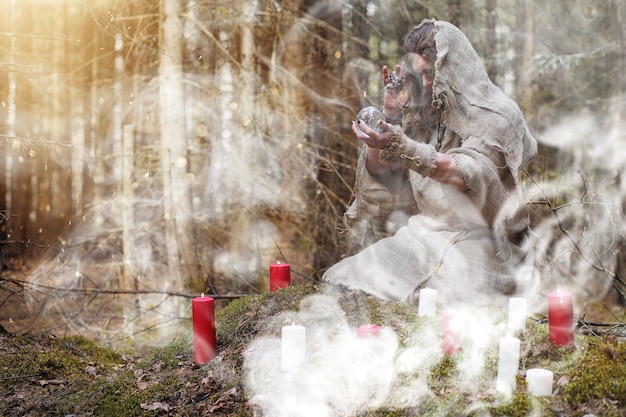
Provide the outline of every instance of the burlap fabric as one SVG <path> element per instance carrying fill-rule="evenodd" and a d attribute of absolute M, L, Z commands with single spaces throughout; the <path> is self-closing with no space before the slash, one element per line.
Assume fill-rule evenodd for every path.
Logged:
<path fill-rule="evenodd" d="M 529 218 L 518 181 L 520 170 L 536 152 L 536 142 L 529 132 L 519 107 L 489 80 L 479 57 L 462 31 L 447 22 L 434 21 L 437 52 L 432 103 L 443 110 L 444 129 L 430 135 L 418 134 L 424 130 L 410 128 L 419 124 L 406 113 L 403 120 L 406 131 L 400 134 L 392 149 L 384 154 L 393 164 L 394 170 L 375 177 L 364 168 L 365 151 L 359 158 L 353 202 L 346 215 L 359 251 L 330 268 L 323 277 L 325 281 L 365 291 L 381 298 L 398 300 L 414 297 L 422 287 L 436 288 L 445 303 L 468 302 L 476 304 L 505 302 L 510 296 L 522 296 L 533 290 L 537 280 L 531 242 L 527 237 Z M 426 151 L 424 144 L 433 145 L 440 142 L 440 150 L 454 158 L 469 190 L 462 192 L 428 178 L 434 163 L 432 150 Z"/>

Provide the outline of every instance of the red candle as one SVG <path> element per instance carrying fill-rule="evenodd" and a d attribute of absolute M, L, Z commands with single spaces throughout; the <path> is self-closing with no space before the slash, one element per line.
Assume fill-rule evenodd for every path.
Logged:
<path fill-rule="evenodd" d="M 442 334 L 443 350 L 445 354 L 450 355 L 455 353 L 461 350 L 461 345 L 458 325 L 457 311 L 453 309 L 446 309 L 442 311 Z"/>
<path fill-rule="evenodd" d="M 364 325 L 357 328 L 357 338 L 379 337 L 381 333 L 381 329 L 379 326 L 371 324 L 367 324 L 369 325 Z"/>
<path fill-rule="evenodd" d="M 559 346 L 565 346 L 572 345 L 574 341 L 574 336 L 573 305 L 571 293 L 564 291 L 558 290 L 548 294 L 548 311 L 549 333 L 549 340 Z"/>
<path fill-rule="evenodd" d="M 290 286 L 290 265 L 285 263 L 277 263 L 270 265 L 269 269 L 270 283 L 270 291 L 276 291 L 277 289 L 286 287 Z"/>
<path fill-rule="evenodd" d="M 197 297 L 192 300 L 192 313 L 194 349 L 194 362 L 197 364 L 204 364 L 216 357 L 216 335 L 215 322 L 214 299 L 203 295 L 201 297 Z"/>

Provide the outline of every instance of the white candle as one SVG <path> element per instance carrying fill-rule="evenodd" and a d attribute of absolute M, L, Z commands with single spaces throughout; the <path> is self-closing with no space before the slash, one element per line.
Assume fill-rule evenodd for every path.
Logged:
<path fill-rule="evenodd" d="M 513 331 L 526 329 L 527 305 L 527 300 L 524 298 L 509 298 L 509 305 L 508 328 Z"/>
<path fill-rule="evenodd" d="M 286 371 L 295 369 L 304 361 L 305 357 L 306 330 L 304 326 L 296 325 L 282 326 L 281 337 L 281 349 L 282 359 L 281 368 Z"/>
<path fill-rule="evenodd" d="M 553 385 L 553 372 L 545 369 L 536 368 L 527 370 L 526 374 L 526 378 L 528 387 L 528 392 L 533 395 L 538 396 L 548 396 L 552 395 Z"/>
<path fill-rule="evenodd" d="M 418 316 L 435 316 L 436 312 L 437 304 L 437 291 L 433 289 L 425 288 L 420 290 L 418 310 Z"/>
<path fill-rule="evenodd" d="M 518 372 L 520 352 L 520 340 L 514 337 L 506 336 L 500 339 L 499 352 L 498 373 L 496 383 L 496 390 L 505 393 L 509 393 L 516 388 L 516 377 Z"/>

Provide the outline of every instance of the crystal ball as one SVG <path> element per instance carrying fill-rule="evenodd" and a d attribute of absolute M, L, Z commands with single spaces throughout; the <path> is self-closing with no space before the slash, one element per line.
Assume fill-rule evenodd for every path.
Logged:
<path fill-rule="evenodd" d="M 372 129 L 379 133 L 383 132 L 378 123 L 380 121 L 385 119 L 384 116 L 380 110 L 373 106 L 369 106 L 360 110 L 356 115 L 357 127 L 360 129 L 358 121 L 361 120 L 368 126 Z"/>

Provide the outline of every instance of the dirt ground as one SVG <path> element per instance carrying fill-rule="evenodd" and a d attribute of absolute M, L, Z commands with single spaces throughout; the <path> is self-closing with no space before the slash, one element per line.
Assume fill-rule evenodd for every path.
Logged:
<path fill-rule="evenodd" d="M 241 331 L 242 337 L 233 343 L 219 347 L 219 356 L 207 366 L 199 367 L 194 364 L 192 358 L 193 347 L 189 337 L 180 337 L 172 341 L 167 347 L 143 352 L 110 350 L 89 338 L 76 338 L 71 335 L 55 334 L 55 330 L 63 332 L 64 327 L 25 301 L 25 289 L 11 280 L 18 281 L 27 278 L 28 268 L 17 271 L 4 271 L 0 283 L 0 395 L 0 416 L 42 416 L 53 415 L 76 416 L 168 415 L 179 416 L 255 416 L 254 404 L 245 395 L 241 379 L 241 368 L 246 342 L 263 326 L 261 322 L 249 330 L 244 330 L 250 321 L 261 318 L 264 306 L 237 314 L 233 329 Z M 567 409 L 560 400 L 554 399 L 556 409 L 544 415 L 576 415 L 617 416 L 624 412 L 624 405 L 618 399 L 590 399 L 576 409 Z M 610 322 L 623 324 L 626 311 L 619 303 L 609 303 L 615 296 L 581 306 L 585 322 L 599 324 L 601 329 L 610 328 Z M 602 348 L 609 351 L 608 359 L 624 360 L 613 348 Z M 287 294 L 282 306 L 297 305 Z M 388 414 L 378 413 L 365 413 L 360 416 L 383 416 Z M 226 324 L 224 334 L 233 334 Z M 398 417 L 411 414 L 390 414 Z M 618 332 L 618 339 L 625 336 Z M 622 325 L 619 332 L 625 331 Z"/>
<path fill-rule="evenodd" d="M 18 270 L 4 270 L 0 279 L 0 402 L 0 416 L 117 416 L 142 415 L 151 416 L 168 415 L 191 416 L 215 415 L 230 416 L 233 409 L 241 409 L 244 403 L 242 390 L 225 389 L 208 375 L 206 367 L 200 367 L 193 363 L 193 347 L 188 335 L 173 339 L 165 348 L 151 350 L 146 348 L 140 350 L 110 349 L 98 341 L 103 339 L 93 332 L 78 335 L 62 322 L 66 318 L 52 310 L 46 311 L 45 299 L 32 300 L 40 296 L 18 283 L 28 278 L 29 269 L 25 267 Z"/>

